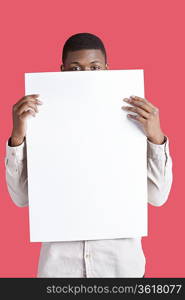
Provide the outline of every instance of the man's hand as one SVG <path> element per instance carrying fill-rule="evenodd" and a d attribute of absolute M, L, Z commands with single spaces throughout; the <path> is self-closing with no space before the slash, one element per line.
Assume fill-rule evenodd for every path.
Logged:
<path fill-rule="evenodd" d="M 35 117 L 38 110 L 37 105 L 39 105 L 43 103 L 41 101 L 37 99 L 39 95 L 37 94 L 32 94 L 34 95 L 29 95 L 25 96 L 19 100 L 16 104 L 13 105 L 12 113 L 13 123 L 13 127 L 11 137 L 11 146 L 16 146 L 21 145 L 23 141 L 26 134 L 26 122 L 29 116 L 33 116 Z"/>
<path fill-rule="evenodd" d="M 156 144 L 161 144 L 165 141 L 165 137 L 160 127 L 159 110 L 158 108 L 153 105 L 146 99 L 136 96 L 132 96 L 129 98 L 124 98 L 123 101 L 124 101 L 134 106 L 134 107 L 127 106 L 123 106 L 122 109 L 123 109 L 137 113 L 138 115 L 133 116 L 135 115 L 128 114 L 127 116 L 132 119 L 139 121 L 142 125 L 145 133 L 148 139 L 152 142 Z"/>

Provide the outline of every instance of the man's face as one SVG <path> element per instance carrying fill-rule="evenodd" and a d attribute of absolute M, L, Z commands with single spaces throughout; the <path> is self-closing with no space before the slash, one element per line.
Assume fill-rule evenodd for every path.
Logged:
<path fill-rule="evenodd" d="M 71 52 L 73 51 L 68 52 L 67 57 L 63 65 L 61 65 L 61 71 L 75 71 L 100 70 L 104 70 L 108 69 L 108 64 L 105 63 L 105 58 L 101 50 L 99 49 L 86 49 Z"/>

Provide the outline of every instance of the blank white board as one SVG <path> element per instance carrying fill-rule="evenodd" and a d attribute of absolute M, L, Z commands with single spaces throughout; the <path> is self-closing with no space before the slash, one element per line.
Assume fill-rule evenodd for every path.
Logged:
<path fill-rule="evenodd" d="M 101 71 L 71 71 L 59 72 L 25 73 L 25 94 L 40 94 L 39 99 L 44 102 L 35 118 L 28 118 L 26 140 L 27 148 L 28 188 L 29 206 L 30 242 L 66 241 L 127 238 L 147 235 L 147 139 L 140 124 L 136 121 L 127 118 L 128 111 L 124 111 L 121 107 L 128 104 L 121 99 L 134 95 L 144 97 L 144 70 L 103 70 Z"/>

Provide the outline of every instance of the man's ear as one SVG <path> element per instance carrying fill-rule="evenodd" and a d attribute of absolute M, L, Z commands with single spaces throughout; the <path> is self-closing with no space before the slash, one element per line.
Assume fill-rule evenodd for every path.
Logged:
<path fill-rule="evenodd" d="M 62 71 L 64 71 L 64 67 L 63 64 L 61 64 L 60 69 Z"/>
<path fill-rule="evenodd" d="M 109 69 L 109 65 L 107 63 L 106 65 L 106 69 L 108 70 Z"/>

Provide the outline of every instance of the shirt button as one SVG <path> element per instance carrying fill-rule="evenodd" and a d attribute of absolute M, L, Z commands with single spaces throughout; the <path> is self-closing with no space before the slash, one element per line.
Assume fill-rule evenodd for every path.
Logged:
<path fill-rule="evenodd" d="M 90 255 L 88 254 L 86 254 L 86 258 L 89 258 Z"/>

